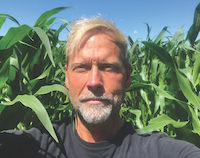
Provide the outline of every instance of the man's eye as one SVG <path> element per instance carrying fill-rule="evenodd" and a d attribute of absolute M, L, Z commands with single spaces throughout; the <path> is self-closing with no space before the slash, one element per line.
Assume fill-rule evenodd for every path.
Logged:
<path fill-rule="evenodd" d="M 117 72 L 118 70 L 117 66 L 110 64 L 104 64 L 100 66 L 100 69 L 103 71 L 113 72 Z"/>
<path fill-rule="evenodd" d="M 78 72 L 83 72 L 89 70 L 89 67 L 86 65 L 77 65 L 79 66 L 75 66 L 73 69 L 73 71 Z"/>

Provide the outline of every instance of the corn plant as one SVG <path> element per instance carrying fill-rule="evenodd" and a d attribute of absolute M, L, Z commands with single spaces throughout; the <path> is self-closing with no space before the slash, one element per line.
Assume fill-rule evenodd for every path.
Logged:
<path fill-rule="evenodd" d="M 188 141 L 200 147 L 200 78 L 200 43 L 197 39 L 200 28 L 200 3 L 196 8 L 194 16 L 194 21 L 187 34 L 183 33 L 181 28 L 172 36 L 165 36 L 169 29 L 165 26 L 154 40 L 150 38 L 150 27 L 146 23 L 148 32 L 146 41 L 133 41 L 130 36 L 128 39 L 130 44 L 128 52 L 128 57 L 132 68 L 132 72 L 131 76 L 132 84 L 127 90 L 124 102 L 121 107 L 120 115 L 127 121 L 132 123 L 138 133 L 143 133 L 158 130 L 167 133 L 171 137 Z M 51 28 L 57 19 L 53 15 L 70 7 L 62 7 L 50 10 L 42 14 L 38 19 L 33 27 L 26 25 L 21 25 L 16 19 L 9 15 L 5 14 L 0 14 L 0 30 L 6 19 L 10 19 L 16 23 L 19 27 L 10 28 L 5 36 L 0 37 L 0 126 L 0 130 L 11 129 L 28 129 L 32 127 L 40 127 L 41 123 L 57 141 L 51 122 L 61 121 L 64 117 L 72 116 L 72 107 L 67 95 L 67 91 L 64 85 L 65 41 L 58 40 L 59 35 L 62 30 L 68 28 L 68 22 L 63 23 L 56 29 Z"/>
<path fill-rule="evenodd" d="M 129 56 L 133 71 L 131 76 L 132 78 L 132 86 L 127 90 L 127 94 L 121 112 L 122 116 L 129 121 L 133 123 L 133 125 L 137 127 L 137 133 L 143 133 L 158 130 L 168 133 L 172 137 L 188 141 L 200 146 L 200 77 L 200 41 L 196 40 L 198 33 L 200 30 L 200 4 L 196 7 L 194 21 L 185 39 L 185 35 L 181 30 L 181 28 L 172 36 L 165 38 L 165 34 L 167 31 L 167 27 L 164 27 L 155 39 L 150 39 L 149 32 L 148 33 L 147 41 L 138 42 L 138 41 L 133 42 L 130 36 L 129 39 L 130 43 Z"/>
<path fill-rule="evenodd" d="M 0 130 L 13 128 L 20 129 L 25 129 L 33 127 L 33 126 L 38 127 L 40 126 L 38 118 L 44 126 L 51 134 L 56 139 L 57 139 L 53 130 L 50 120 L 54 121 L 59 120 L 68 114 L 69 108 L 71 106 L 64 106 L 70 103 L 69 102 L 66 89 L 64 86 L 64 70 L 65 56 L 64 52 L 65 42 L 59 40 L 59 35 L 61 31 L 67 27 L 68 23 L 60 24 L 59 29 L 52 29 L 51 26 L 56 19 L 53 15 L 70 7 L 62 7 L 53 9 L 42 14 L 38 19 L 33 27 L 26 25 L 20 25 L 18 21 L 11 16 L 6 14 L 0 14 L 1 18 L 1 27 L 6 18 L 11 19 L 19 25 L 18 27 L 10 28 L 5 36 L 1 37 L 0 44 L 0 98 L 1 102 L 0 109 Z M 31 112 L 32 110 L 36 113 L 35 114 Z"/>

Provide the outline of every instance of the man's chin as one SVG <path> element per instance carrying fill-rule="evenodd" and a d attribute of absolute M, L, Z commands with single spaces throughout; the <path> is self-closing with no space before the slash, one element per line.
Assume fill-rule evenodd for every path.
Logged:
<path fill-rule="evenodd" d="M 81 107 L 79 107 L 78 111 L 78 115 L 83 119 L 85 123 L 90 124 L 101 124 L 108 120 L 112 112 L 112 107 L 103 107 L 102 109 L 102 107 L 98 109 L 98 108 L 96 109 L 95 110 L 94 105 L 90 105 L 94 107 L 87 109 L 89 108 L 86 109 Z M 95 105 L 97 108 L 98 106 L 99 105 Z"/>

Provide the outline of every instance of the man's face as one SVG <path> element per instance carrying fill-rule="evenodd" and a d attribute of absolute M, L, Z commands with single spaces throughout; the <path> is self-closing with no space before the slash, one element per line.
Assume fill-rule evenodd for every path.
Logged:
<path fill-rule="evenodd" d="M 71 55 L 67 66 L 66 67 L 66 75 L 65 84 L 69 91 L 71 101 L 73 105 L 75 110 L 78 114 L 81 117 L 88 123 L 96 124 L 101 123 L 105 121 L 112 115 L 119 115 L 120 105 L 123 99 L 125 89 L 127 85 L 126 81 L 127 77 L 125 69 L 121 59 L 121 51 L 117 44 L 113 40 L 110 36 L 102 33 L 98 33 L 89 37 L 87 40 L 81 42 L 81 46 L 78 52 Z"/>

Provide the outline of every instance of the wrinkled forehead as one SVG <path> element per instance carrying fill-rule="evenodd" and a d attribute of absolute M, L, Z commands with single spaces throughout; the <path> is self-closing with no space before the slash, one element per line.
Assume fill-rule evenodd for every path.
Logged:
<path fill-rule="evenodd" d="M 75 47 L 75 48 L 74 52 L 71 53 L 77 53 L 79 52 L 82 47 L 83 49 L 83 47 L 87 41 L 96 35 L 101 34 L 103 34 L 109 37 L 110 41 L 114 42 L 115 43 L 116 41 L 112 35 L 112 32 L 110 31 L 102 31 L 98 29 L 95 29 L 91 30 L 85 33 Z"/>
<path fill-rule="evenodd" d="M 108 31 L 103 30 L 105 31 L 102 31 L 98 29 L 95 29 L 91 30 L 85 33 L 83 36 L 76 45 L 73 51 L 74 52 L 71 52 L 68 56 L 68 63 L 70 59 L 70 56 L 77 56 L 81 49 L 83 48 L 87 41 L 92 39 L 93 37 L 94 36 L 99 34 L 103 34 L 107 36 L 110 41 L 117 45 L 120 49 L 121 51 L 122 49 L 122 47 L 120 43 L 118 42 L 117 41 L 114 37 L 113 32 L 109 30 L 109 31 L 107 30 Z M 121 52 L 120 51 L 120 55 L 122 55 L 123 56 Z"/>

